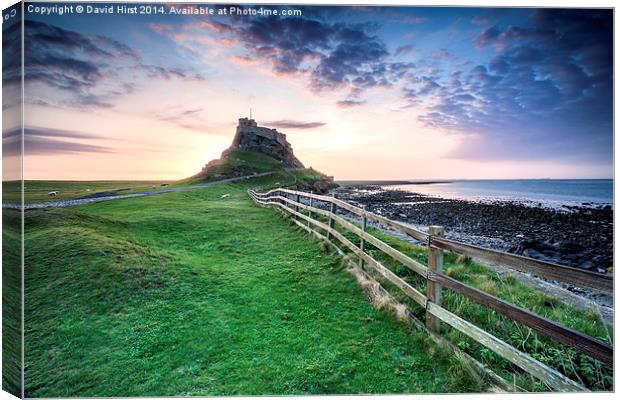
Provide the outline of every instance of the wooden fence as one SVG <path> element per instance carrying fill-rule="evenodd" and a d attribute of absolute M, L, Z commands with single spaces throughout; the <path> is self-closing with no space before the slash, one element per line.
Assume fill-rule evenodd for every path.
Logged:
<path fill-rule="evenodd" d="M 449 289 L 551 338 L 613 368 L 613 347 L 609 344 L 531 312 L 443 274 L 443 251 L 461 254 L 487 262 L 501 265 L 560 282 L 607 293 L 613 293 L 613 278 L 609 276 L 462 243 L 444 238 L 443 227 L 431 226 L 428 233 L 413 228 L 370 212 L 333 197 L 279 188 L 265 193 L 248 192 L 254 201 L 263 206 L 275 206 L 293 217 L 293 221 L 316 236 L 331 243 L 335 239 L 359 258 L 360 267 L 370 268 L 396 286 L 411 299 L 426 310 L 426 328 L 435 333 L 439 333 L 439 321 L 443 322 L 481 344 L 545 383 L 554 390 L 565 391 L 587 391 L 583 386 L 530 356 L 442 307 L 441 302 L 442 288 Z M 387 227 L 427 244 L 428 266 L 395 249 L 366 231 L 368 220 Z M 367 242 L 427 280 L 427 294 L 422 293 L 363 250 Z M 359 217 L 361 221 L 361 228 L 337 213 L 338 207 Z M 361 242 L 357 246 L 335 228 L 336 224 L 358 237 Z M 325 217 L 328 222 L 324 223 L 314 218 L 312 213 Z M 329 206 L 329 211 L 318 207 L 312 202 L 318 202 Z"/>

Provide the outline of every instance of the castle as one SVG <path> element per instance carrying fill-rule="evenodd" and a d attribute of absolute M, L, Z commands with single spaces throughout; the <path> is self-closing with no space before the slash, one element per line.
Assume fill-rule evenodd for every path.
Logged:
<path fill-rule="evenodd" d="M 212 160 L 203 167 L 201 172 L 191 178 L 202 178 L 206 177 L 218 179 L 256 175 L 260 169 L 250 163 L 243 161 L 239 163 L 229 163 L 229 157 L 235 150 L 260 152 L 280 161 L 280 166 L 276 165 L 274 169 L 284 168 L 305 169 L 304 165 L 295 156 L 291 144 L 286 140 L 286 135 L 271 128 L 258 126 L 257 122 L 251 118 L 239 118 L 235 136 L 231 145 L 224 151 L 219 159 Z M 304 180 L 295 185 L 298 190 L 312 191 L 323 195 L 338 185 L 334 183 L 334 178 L 319 173 L 319 177 L 313 180 Z"/>
<path fill-rule="evenodd" d="M 295 156 L 291 145 L 286 139 L 286 135 L 274 129 L 265 127 L 260 127 L 254 119 L 248 118 L 239 118 L 235 136 L 230 147 L 221 154 L 223 159 L 234 150 L 257 151 L 268 155 L 274 158 L 282 161 L 284 167 L 291 168 L 304 168 L 304 166 Z"/>

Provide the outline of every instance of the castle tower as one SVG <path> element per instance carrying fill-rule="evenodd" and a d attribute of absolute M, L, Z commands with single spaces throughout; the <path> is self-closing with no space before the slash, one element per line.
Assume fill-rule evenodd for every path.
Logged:
<path fill-rule="evenodd" d="M 238 150 L 257 151 L 268 155 L 274 158 L 282 161 L 284 167 L 293 168 L 304 168 L 303 164 L 295 157 L 292 147 L 286 138 L 286 135 L 274 129 L 259 126 L 253 118 L 238 118 L 238 125 L 236 129 L 236 134 L 230 147 L 222 153 L 222 157 L 224 157 L 234 150 Z"/>

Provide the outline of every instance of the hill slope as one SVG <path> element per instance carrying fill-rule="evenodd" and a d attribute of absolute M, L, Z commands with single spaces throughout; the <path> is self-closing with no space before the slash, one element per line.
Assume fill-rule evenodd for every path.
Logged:
<path fill-rule="evenodd" d="M 256 151 L 234 150 L 218 159 L 210 161 L 201 172 L 185 180 L 179 181 L 178 183 L 202 182 L 241 176 L 251 175 L 255 173 L 259 173 L 271 171 L 284 171 L 283 162 L 263 153 Z"/>
<path fill-rule="evenodd" d="M 286 135 L 274 129 L 259 126 L 254 119 L 240 118 L 231 145 L 223 151 L 220 158 L 211 161 L 205 165 L 201 172 L 181 182 L 201 182 L 207 180 L 223 179 L 270 171 L 295 170 L 301 170 L 306 169 L 301 161 L 295 156 L 292 146 L 286 139 Z"/>
<path fill-rule="evenodd" d="M 419 333 L 411 330 L 391 315 L 373 308 L 355 281 L 341 266 L 338 257 L 326 254 L 306 234 L 285 227 L 285 223 L 273 210 L 256 207 L 244 192 L 250 187 L 272 187 L 277 181 L 284 185 L 304 178 L 302 172 L 262 178 L 238 184 L 60 209 L 26 211 L 26 397 L 50 397 L 298 394 L 455 392 L 485 390 L 483 385 L 468 375 L 466 369 Z"/>
<path fill-rule="evenodd" d="M 250 175 L 267 172 L 273 172 L 294 179 L 291 183 L 291 187 L 303 190 L 313 191 L 316 193 L 324 193 L 337 186 L 334 182 L 333 178 L 311 168 L 302 169 L 292 168 L 286 168 L 283 162 L 263 153 L 255 151 L 239 150 L 233 150 L 224 155 L 219 159 L 211 161 L 201 172 L 189 178 L 175 182 L 174 186 L 188 186 L 230 178 Z"/>

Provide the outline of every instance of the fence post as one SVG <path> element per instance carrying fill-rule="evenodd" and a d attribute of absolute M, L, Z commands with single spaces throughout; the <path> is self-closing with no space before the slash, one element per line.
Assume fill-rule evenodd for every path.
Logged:
<path fill-rule="evenodd" d="M 312 197 L 309 197 L 309 206 L 312 207 L 313 199 Z M 310 208 L 308 211 L 308 217 L 312 217 Z M 311 224 L 309 219 L 308 222 L 308 228 L 311 228 Z M 313 191 L 311 191 L 310 193 L 312 196 L 313 192 Z"/>
<path fill-rule="evenodd" d="M 334 221 L 332 217 L 335 211 L 335 205 L 332 201 L 330 204 L 330 210 L 328 226 L 332 229 L 334 228 Z M 327 235 L 326 236 L 328 241 L 330 241 L 331 237 L 331 232 L 329 231 L 327 231 Z"/>
<path fill-rule="evenodd" d="M 298 203 L 300 202 L 300 196 L 299 194 L 295 194 L 295 202 Z M 295 205 L 295 211 L 299 213 L 300 210 L 299 205 Z M 299 221 L 300 218 L 297 216 L 295 216 L 295 219 Z"/>
<path fill-rule="evenodd" d="M 428 231 L 429 235 L 428 248 L 428 260 L 429 274 L 433 272 L 439 273 L 443 273 L 443 251 L 440 249 L 435 249 L 431 247 L 433 235 L 434 236 L 444 237 L 444 227 L 440 226 L 430 226 Z M 427 276 L 427 301 L 441 306 L 441 285 L 428 279 Z M 440 320 L 427 311 L 426 314 L 426 327 L 430 330 L 437 333 L 440 333 Z"/>
<path fill-rule="evenodd" d="M 365 233 L 367 229 L 367 223 L 366 212 L 367 208 L 365 204 L 361 207 L 363 208 L 363 212 L 361 220 L 362 229 Z M 365 242 L 364 238 L 362 237 L 361 236 L 360 247 L 361 251 L 364 252 Z M 359 259 L 359 264 L 360 268 L 364 269 L 364 260 L 361 256 Z"/>

